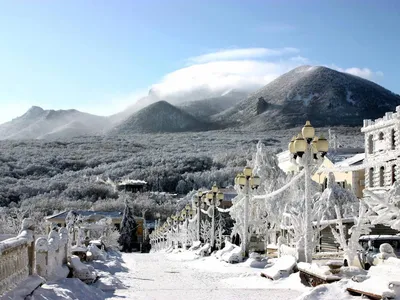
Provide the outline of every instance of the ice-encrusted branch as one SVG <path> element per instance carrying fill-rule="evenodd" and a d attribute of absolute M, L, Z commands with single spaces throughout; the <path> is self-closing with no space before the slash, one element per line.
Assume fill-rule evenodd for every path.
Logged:
<path fill-rule="evenodd" d="M 295 177 L 292 178 L 290 182 L 287 183 L 283 186 L 277 190 L 265 195 L 258 195 L 253 197 L 253 199 L 260 200 L 266 200 L 274 197 L 280 194 L 285 191 L 290 187 L 292 186 L 299 180 L 304 176 L 304 170 L 300 171 Z"/>

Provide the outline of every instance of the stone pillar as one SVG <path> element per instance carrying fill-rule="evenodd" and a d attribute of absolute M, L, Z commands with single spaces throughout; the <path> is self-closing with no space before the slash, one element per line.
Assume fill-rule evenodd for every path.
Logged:
<path fill-rule="evenodd" d="M 24 219 L 21 226 L 21 230 L 18 236 L 19 237 L 24 238 L 27 240 L 28 246 L 28 263 L 29 275 L 33 275 L 35 272 L 35 248 L 34 223 L 32 219 L 28 218 L 27 218 L 25 219 Z"/>
<path fill-rule="evenodd" d="M 69 256 L 70 245 L 68 237 L 68 231 L 65 227 L 61 227 L 59 231 L 60 237 L 60 246 L 62 254 L 60 262 L 62 264 L 66 264 L 67 262 L 68 254 Z"/>
<path fill-rule="evenodd" d="M 58 232 L 54 229 L 49 233 L 48 240 L 48 268 L 47 273 L 48 271 L 48 276 L 52 276 L 54 271 L 57 267 L 59 265 L 58 258 L 58 251 L 60 243 L 60 238 Z"/>
<path fill-rule="evenodd" d="M 43 277 L 48 280 L 48 264 L 49 266 L 48 257 L 48 242 L 46 238 L 42 237 L 37 239 L 35 244 L 36 246 L 36 271 L 38 275 Z"/>

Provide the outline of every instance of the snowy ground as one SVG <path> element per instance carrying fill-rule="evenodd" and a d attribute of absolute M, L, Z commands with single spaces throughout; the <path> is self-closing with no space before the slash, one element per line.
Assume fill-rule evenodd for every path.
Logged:
<path fill-rule="evenodd" d="M 159 299 L 168 300 L 191 299 L 196 300 L 205 299 L 209 300 L 216 299 L 261 299 L 265 298 L 278 300 L 282 299 L 287 300 L 296 298 L 308 289 L 301 285 L 297 274 L 293 274 L 289 279 L 273 282 L 260 276 L 260 269 L 251 268 L 245 263 L 234 265 L 221 262 L 213 257 L 201 258 L 196 259 L 193 253 L 187 252 L 175 254 L 121 254 L 127 268 L 126 272 L 116 273 L 116 276 L 129 288 L 116 290 L 109 299 L 129 299 L 146 300 Z"/>
<path fill-rule="evenodd" d="M 207 257 L 199 257 L 189 250 L 184 252 L 144 254 L 109 253 L 105 261 L 95 261 L 90 264 L 97 270 L 99 278 L 94 284 L 88 285 L 75 278 L 67 278 L 53 283 L 49 282 L 36 290 L 27 300 L 70 300 L 83 299 L 87 300 L 124 299 L 150 300 L 155 299 L 169 300 L 190 299 L 197 300 L 204 299 L 233 300 L 237 299 L 312 300 L 353 300 L 361 298 L 352 296 L 345 290 L 349 285 L 360 285 L 350 280 L 353 276 L 365 278 L 366 272 L 355 268 L 347 268 L 340 270 L 343 277 L 341 281 L 331 284 L 319 286 L 313 289 L 302 285 L 298 273 L 292 274 L 288 277 L 274 281 L 261 277 L 261 271 L 271 270 L 279 261 L 267 260 L 258 261 L 251 258 L 240 264 L 229 264 L 218 260 L 215 256 Z M 361 283 L 364 289 L 375 289 L 388 290 L 388 281 L 400 282 L 399 272 L 400 260 L 389 258 L 387 262 L 380 267 L 372 267 L 368 275 L 377 275 Z M 326 272 L 326 266 L 318 268 L 314 271 Z M 315 262 L 321 266 L 327 263 L 319 260 Z M 268 269 L 263 268 L 267 265 Z"/>

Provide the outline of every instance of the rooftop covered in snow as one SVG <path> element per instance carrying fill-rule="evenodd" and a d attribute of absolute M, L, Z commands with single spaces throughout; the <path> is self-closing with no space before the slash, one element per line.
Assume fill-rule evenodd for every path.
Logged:
<path fill-rule="evenodd" d="M 76 210 L 75 212 L 79 215 L 83 217 L 87 218 L 88 221 L 96 221 L 100 219 L 108 217 L 110 218 L 114 221 L 118 221 L 122 220 L 123 214 L 123 212 L 117 211 L 112 211 L 108 212 L 102 211 L 77 210 Z M 45 217 L 45 221 L 59 223 L 60 221 L 64 223 L 67 215 L 68 215 L 69 211 L 65 211 L 49 216 Z M 135 219 L 143 219 L 140 217 L 135 217 Z"/>

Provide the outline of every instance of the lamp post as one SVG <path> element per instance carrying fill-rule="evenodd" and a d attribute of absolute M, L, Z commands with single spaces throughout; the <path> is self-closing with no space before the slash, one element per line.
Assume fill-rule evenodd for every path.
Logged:
<path fill-rule="evenodd" d="M 174 235 L 174 239 L 176 242 L 176 248 L 179 248 L 179 234 L 180 232 L 179 227 L 181 218 L 178 212 L 176 215 L 172 215 L 173 223 L 176 227 L 176 229 Z"/>
<path fill-rule="evenodd" d="M 215 183 L 212 187 L 211 191 L 207 192 L 206 196 L 204 200 L 205 203 L 213 209 L 211 209 L 212 213 L 211 236 L 210 242 L 212 251 L 215 249 L 215 207 L 218 207 L 223 199 L 224 199 L 224 194 L 220 191 L 219 190 L 216 184 Z"/>
<path fill-rule="evenodd" d="M 184 219 L 185 225 L 185 245 L 186 247 L 189 243 L 189 217 L 191 216 L 190 211 L 191 213 L 191 207 L 188 203 L 184 208 L 181 213 L 181 215 Z"/>
<path fill-rule="evenodd" d="M 199 190 L 197 194 L 193 198 L 193 203 L 197 211 L 197 240 L 200 241 L 201 239 L 200 233 L 201 229 L 201 205 L 203 196 L 203 192 Z"/>
<path fill-rule="evenodd" d="M 167 218 L 167 232 L 169 236 L 170 244 L 173 248 L 174 243 L 174 239 L 173 224 L 173 220 L 172 216 Z"/>
<path fill-rule="evenodd" d="M 305 252 L 303 258 L 298 257 L 300 261 L 304 261 L 311 264 L 313 251 L 312 246 L 312 238 L 313 236 L 311 214 L 311 193 L 310 189 L 311 183 L 311 167 L 318 167 L 322 162 L 324 157 L 328 151 L 328 142 L 324 137 L 317 138 L 315 135 L 315 130 L 308 120 L 306 123 L 302 129 L 301 133 L 296 136 L 298 137 L 293 137 L 288 146 L 289 151 L 291 154 L 291 161 L 295 164 L 303 168 L 305 173 L 305 204 L 304 208 L 305 216 L 304 220 L 305 224 L 304 229 L 304 246 Z"/>
<path fill-rule="evenodd" d="M 235 179 L 235 185 L 239 185 L 240 189 L 243 189 L 245 194 L 244 203 L 244 221 L 243 228 L 242 241 L 241 245 L 242 247 L 242 251 L 245 257 L 248 257 L 248 234 L 249 228 L 248 224 L 249 206 L 249 199 L 251 191 L 258 188 L 261 182 L 260 176 L 253 175 L 251 167 L 245 167 L 242 173 L 238 174 Z"/>

